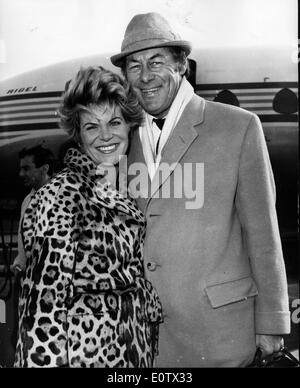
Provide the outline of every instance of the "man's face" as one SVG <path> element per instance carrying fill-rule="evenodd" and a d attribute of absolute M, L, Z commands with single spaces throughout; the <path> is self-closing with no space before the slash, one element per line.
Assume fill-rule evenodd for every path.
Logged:
<path fill-rule="evenodd" d="M 149 49 L 132 54 L 126 58 L 126 77 L 136 93 L 140 103 L 146 112 L 158 118 L 164 117 L 167 113 L 176 95 L 180 85 L 182 77 L 186 70 L 185 66 L 176 62 L 168 48 L 157 48 Z"/>
<path fill-rule="evenodd" d="M 43 182 L 44 175 L 44 171 L 43 166 L 39 167 L 36 167 L 34 160 L 34 156 L 32 155 L 26 155 L 25 157 L 20 160 L 20 168 L 19 175 L 23 180 L 24 185 L 29 188 L 31 189 L 33 188 L 37 190 L 41 185 L 41 182 Z"/>

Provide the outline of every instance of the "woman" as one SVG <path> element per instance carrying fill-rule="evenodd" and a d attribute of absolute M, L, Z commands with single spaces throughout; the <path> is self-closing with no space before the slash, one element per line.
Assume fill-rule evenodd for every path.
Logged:
<path fill-rule="evenodd" d="M 152 367 L 157 346 L 158 325 L 162 318 L 160 301 L 150 283 L 144 279 L 142 253 L 145 225 L 144 217 L 129 197 L 123 196 L 116 190 L 117 184 L 116 179 L 109 180 L 107 176 L 117 176 L 119 158 L 127 152 L 130 131 L 139 126 L 143 118 L 142 112 L 134 96 L 130 94 L 123 80 L 117 75 L 100 67 L 91 67 L 79 71 L 75 79 L 67 84 L 60 109 L 61 125 L 78 144 L 79 149 L 71 148 L 65 156 L 66 168 L 37 193 L 26 212 L 22 224 L 24 244 L 28 260 L 20 302 L 20 321 L 15 366 L 24 367 Z M 116 173 L 104 175 L 104 170 Z"/>

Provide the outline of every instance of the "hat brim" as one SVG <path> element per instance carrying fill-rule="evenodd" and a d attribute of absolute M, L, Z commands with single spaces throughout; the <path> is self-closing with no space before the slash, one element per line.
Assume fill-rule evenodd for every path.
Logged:
<path fill-rule="evenodd" d="M 186 41 L 179 40 L 177 41 L 165 42 L 161 42 L 157 44 L 151 44 L 145 45 L 139 48 L 135 48 L 130 50 L 126 50 L 118 54 L 114 55 L 110 57 L 112 64 L 118 67 L 122 67 L 125 59 L 128 55 L 141 51 L 153 48 L 164 47 L 181 47 L 185 52 L 187 56 L 189 55 L 192 49 L 192 46 L 190 42 Z"/>

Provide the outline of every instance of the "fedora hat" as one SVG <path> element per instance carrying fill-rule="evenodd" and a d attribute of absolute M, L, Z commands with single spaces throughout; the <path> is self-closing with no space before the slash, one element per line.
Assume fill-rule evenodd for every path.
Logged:
<path fill-rule="evenodd" d="M 181 39 L 179 35 L 172 30 L 168 22 L 158 13 L 147 13 L 145 14 L 139 14 L 134 16 L 127 26 L 121 48 L 121 53 L 114 55 L 110 58 L 112 63 L 116 66 L 121 67 L 126 56 L 135 52 L 147 49 L 159 47 L 180 47 L 184 49 L 187 56 L 191 51 L 191 43 Z"/>

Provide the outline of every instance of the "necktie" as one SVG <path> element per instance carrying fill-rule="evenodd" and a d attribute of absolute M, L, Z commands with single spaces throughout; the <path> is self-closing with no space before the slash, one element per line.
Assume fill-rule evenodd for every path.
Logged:
<path fill-rule="evenodd" d="M 165 120 L 164 118 L 162 119 L 153 119 L 153 122 L 155 122 L 159 129 L 162 130 Z"/>
<path fill-rule="evenodd" d="M 157 127 L 161 130 L 162 130 L 165 120 L 165 118 L 161 118 L 163 119 L 153 119 L 153 122 L 156 123 Z M 156 156 L 158 152 L 158 151 L 160 136 L 159 138 L 156 145 Z"/>

